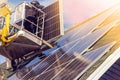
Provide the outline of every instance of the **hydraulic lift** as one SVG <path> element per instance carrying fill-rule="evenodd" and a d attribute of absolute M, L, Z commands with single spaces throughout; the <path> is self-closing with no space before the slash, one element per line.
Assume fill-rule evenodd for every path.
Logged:
<path fill-rule="evenodd" d="M 42 56 L 42 52 L 45 46 L 46 47 L 53 48 L 53 46 L 49 43 L 43 39 L 44 27 L 44 23 L 45 13 L 38 7 L 42 7 L 41 6 L 37 7 L 36 5 L 29 3 L 23 2 L 17 6 L 15 10 L 14 23 L 13 25 L 9 25 L 10 23 L 10 17 L 11 13 L 9 9 L 6 4 L 2 5 L 1 9 L 0 7 L 1 13 L 1 19 L 0 36 L 1 36 L 0 40 L 2 41 L 2 45 L 0 47 L 0 54 L 1 54 L 11 60 L 12 67 L 16 70 L 18 68 L 22 66 L 19 66 L 19 63 L 22 63 L 18 60 L 24 59 L 28 59 L 26 63 L 25 64 L 29 62 L 31 60 L 37 55 Z M 35 30 L 33 32 L 27 29 L 31 28 L 31 30 Z M 5 14 L 3 14 L 3 11 L 8 12 Z M 33 14 L 28 14 L 28 13 L 32 13 Z M 32 21 L 31 19 L 32 17 Z M 43 24 L 40 24 L 41 23 Z"/>

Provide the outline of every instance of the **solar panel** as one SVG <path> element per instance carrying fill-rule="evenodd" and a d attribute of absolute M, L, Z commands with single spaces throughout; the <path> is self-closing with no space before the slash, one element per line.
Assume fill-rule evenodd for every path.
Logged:
<path fill-rule="evenodd" d="M 108 44 L 102 47 L 87 53 L 84 55 L 80 55 L 77 53 L 76 53 L 72 56 L 74 56 L 74 60 L 73 58 L 72 60 L 67 62 L 67 64 L 63 64 L 62 66 L 62 64 L 58 66 L 57 66 L 54 68 L 48 69 L 50 70 L 45 71 L 39 75 L 40 76 L 36 79 L 35 80 L 45 79 L 46 80 L 50 80 L 52 77 L 52 80 L 67 80 L 65 79 L 70 80 L 72 80 L 79 74 L 83 71 L 89 66 L 89 67 L 95 63 L 100 57 L 101 59 L 101 55 L 102 57 L 114 44 L 115 43 L 112 43 Z M 73 62 L 70 64 L 68 63 Z M 54 76 L 55 75 L 57 76 Z"/>
<path fill-rule="evenodd" d="M 61 8 L 62 10 L 61 3 L 59 0 L 57 1 L 56 2 L 52 4 L 47 7 L 46 7 L 42 10 L 44 11 L 46 15 L 45 16 L 45 21 L 44 26 L 45 24 L 44 29 L 44 37 L 43 35 L 44 40 L 49 40 L 56 37 L 64 34 L 63 25 L 62 16 L 62 12 Z"/>
<path fill-rule="evenodd" d="M 91 46 L 101 37 L 108 31 L 112 28 L 112 24 L 110 24 L 106 26 L 88 35 L 84 38 L 79 40 L 75 44 L 70 47 L 72 48 L 67 48 L 69 49 L 64 51 L 65 48 L 61 49 L 57 50 L 59 51 L 54 51 L 54 54 L 49 56 L 48 58 L 44 60 L 39 64 L 38 65 L 38 66 L 34 68 L 37 69 L 39 73 L 41 73 L 46 70 L 48 70 L 52 68 L 57 66 L 58 62 L 59 60 L 61 65 L 62 64 L 65 63 L 73 59 L 75 57 L 71 56 L 74 54 L 72 53 L 76 53 L 74 52 L 82 54 Z M 24 76 L 24 80 L 25 79 L 29 78 L 31 74 L 28 73 L 28 74 Z M 43 64 L 47 64 L 43 66 L 42 67 Z"/>
<path fill-rule="evenodd" d="M 104 34 L 110 29 L 111 23 L 110 25 L 101 29 L 100 30 L 93 33 L 89 35 L 85 38 L 76 43 L 75 45 L 71 47 L 72 48 L 68 50 L 65 52 L 66 53 L 62 55 L 62 56 L 55 54 L 60 57 L 58 58 L 60 59 L 58 59 L 55 61 L 51 60 L 53 61 L 50 63 L 54 63 L 50 65 L 51 66 L 47 65 L 48 68 L 45 70 L 50 70 L 52 68 L 56 67 L 58 65 L 58 61 L 60 61 L 59 65 L 60 64 L 62 64 L 72 60 L 74 57 L 71 55 L 76 52 L 82 54 L 88 49 L 86 48 L 89 48 L 93 43 L 94 45 L 94 41 L 97 41 L 97 38 L 101 38 L 99 37 L 104 35 L 102 34 Z M 89 39 L 91 40 L 88 40 Z"/>
<path fill-rule="evenodd" d="M 90 33 L 104 21 L 107 17 L 113 13 L 116 9 L 111 9 L 105 12 L 105 14 L 102 14 L 95 18 L 90 20 L 90 21 L 87 22 L 82 24 L 76 28 L 72 30 L 65 34 L 62 38 L 58 39 L 58 41 L 57 41 L 59 46 L 60 44 L 61 46 L 72 41 L 77 39 L 79 36 L 80 38 Z"/>

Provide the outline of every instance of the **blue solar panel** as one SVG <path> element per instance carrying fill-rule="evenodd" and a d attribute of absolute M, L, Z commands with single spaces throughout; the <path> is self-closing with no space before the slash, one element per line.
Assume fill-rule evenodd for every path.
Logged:
<path fill-rule="evenodd" d="M 41 64 L 37 64 L 39 65 L 32 70 L 37 69 L 39 73 L 39 74 L 46 70 L 48 70 L 59 65 L 57 65 L 59 60 L 61 65 L 62 64 L 72 60 L 74 58 L 73 54 L 75 53 L 79 53 L 82 54 L 91 46 L 100 38 L 107 32 L 112 28 L 112 24 L 110 24 L 106 26 L 88 35 L 84 38 L 79 40 L 75 43 L 71 45 L 71 48 L 66 49 L 68 50 L 63 50 L 66 48 L 61 49 L 61 47 L 59 50 L 55 51 L 52 52 L 55 53 L 51 55 L 47 58 L 41 62 L 39 63 Z M 26 79 L 30 77 L 31 73 L 30 71 L 28 74 L 24 76 L 24 79 Z M 63 65 L 64 66 L 67 64 Z M 43 65 L 45 66 L 42 66 Z"/>

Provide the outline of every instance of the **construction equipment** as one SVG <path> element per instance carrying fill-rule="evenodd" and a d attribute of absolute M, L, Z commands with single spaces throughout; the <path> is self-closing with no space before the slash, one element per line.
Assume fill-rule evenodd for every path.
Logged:
<path fill-rule="evenodd" d="M 22 59 L 24 56 L 25 55 L 32 52 L 32 53 L 36 54 L 37 53 L 33 51 L 40 50 L 40 45 L 37 44 L 29 40 L 24 37 L 20 36 L 23 35 L 23 31 L 22 29 L 18 30 L 13 34 L 10 33 L 10 18 L 11 12 L 8 6 L 6 5 L 8 4 L 3 3 L 2 5 L 1 3 L 0 10 L 0 40 L 2 43 L 2 45 L 0 47 L 0 54 L 6 57 L 11 60 L 12 67 L 15 71 L 17 68 L 18 63 L 15 62 L 16 58 L 18 61 L 20 57 Z M 39 52 L 40 55 L 41 53 L 40 51 L 36 51 Z"/>
<path fill-rule="evenodd" d="M 46 50 L 53 47 L 50 43 L 45 40 L 44 41 L 43 35 L 44 33 L 42 32 L 47 31 L 48 33 L 50 32 L 46 30 L 48 29 L 44 30 L 44 25 L 49 28 L 50 26 L 51 28 L 53 27 L 55 31 L 54 34 L 53 33 L 49 35 L 48 35 L 50 40 L 51 39 L 55 37 L 60 33 L 61 35 L 61 29 L 59 29 L 60 25 L 59 21 L 60 18 L 59 12 L 58 12 L 51 16 L 51 11 L 47 12 L 50 7 L 50 11 L 53 8 L 52 5 L 48 7 L 48 8 L 45 8 L 37 3 L 37 6 L 31 3 L 24 2 L 16 6 L 14 16 L 14 21 L 11 27 L 10 24 L 10 18 L 11 12 L 7 6 L 7 5 L 2 6 L 0 9 L 1 9 L 1 14 L 4 16 L 1 16 L 1 23 L 0 32 L 1 36 L 0 40 L 2 41 L 2 46 L 0 46 L 0 54 L 6 57 L 11 60 L 12 67 L 13 67 L 15 71 L 18 67 L 18 66 L 19 60 L 24 59 L 26 61 L 27 58 L 27 62 L 35 56 L 46 56 L 42 54 L 42 51 Z M 57 4 L 52 4 L 55 6 L 60 6 Z M 48 24 L 52 22 L 53 23 L 55 24 L 53 25 Z M 6 13 L 6 14 L 3 15 L 4 9 Z M 54 22 L 57 18 L 58 22 Z M 45 17 L 46 15 L 46 21 L 44 21 Z M 59 7 L 57 8 L 58 10 L 56 11 L 59 11 Z M 42 11 L 42 8 L 44 8 L 44 11 Z M 55 34 L 55 32 L 58 32 L 58 33 Z M 48 27 L 47 25 L 51 25 Z M 45 10 L 46 12 L 46 13 L 44 12 Z M 11 34 L 12 31 L 13 34 Z M 55 36 L 52 36 L 53 34 Z M 18 60 L 18 63 L 15 63 L 17 62 Z M 50 15 L 48 15 L 49 13 Z M 52 30 L 50 31 L 52 32 Z M 54 13 L 54 10 L 53 11 Z M 45 23 L 47 24 L 44 24 Z M 57 28 L 57 31 L 56 30 Z M 10 31 L 11 29 L 11 32 Z"/>
<path fill-rule="evenodd" d="M 9 27 L 10 27 L 10 15 L 11 15 L 11 12 L 6 4 L 3 5 L 2 3 L 2 6 L 0 7 L 0 39 L 2 41 L 3 44 L 12 41 L 13 39 L 15 39 L 16 36 L 18 35 L 15 34 L 11 36 L 9 36 Z M 8 36 L 9 36 L 9 37 Z"/>

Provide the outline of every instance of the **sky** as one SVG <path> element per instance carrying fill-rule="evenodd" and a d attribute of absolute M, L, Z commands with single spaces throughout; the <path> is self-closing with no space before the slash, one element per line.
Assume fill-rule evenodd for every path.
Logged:
<path fill-rule="evenodd" d="M 106 9 L 115 4 L 119 3 L 120 1 L 120 0 L 61 0 L 63 4 L 63 12 L 64 18 L 63 16 L 65 29 L 67 29 L 74 25 L 87 19 L 93 16 Z M 57 0 L 38 0 L 42 5 L 47 6 L 52 3 L 56 1 Z M 10 2 L 15 5 L 16 5 L 21 2 L 25 1 L 29 2 L 33 0 L 7 0 Z"/>
<path fill-rule="evenodd" d="M 68 29 L 74 25 L 83 21 L 93 16 L 106 9 L 113 5 L 114 5 L 120 2 L 120 0 L 62 0 L 63 6 L 63 15 L 64 15 L 63 17 L 64 21 L 64 25 L 65 29 Z M 26 1 L 30 2 L 31 1 L 33 0 L 7 0 L 11 3 L 12 7 L 13 7 L 21 2 Z M 45 6 L 47 6 L 52 3 L 56 1 L 54 0 L 38 0 L 40 3 L 41 4 Z M 0 58 L 0 62 L 2 60 L 1 56 Z"/>

